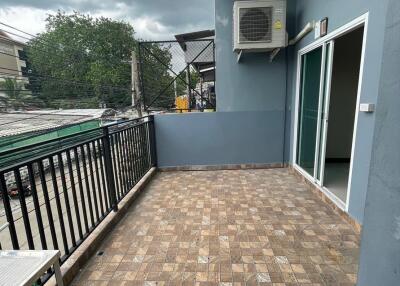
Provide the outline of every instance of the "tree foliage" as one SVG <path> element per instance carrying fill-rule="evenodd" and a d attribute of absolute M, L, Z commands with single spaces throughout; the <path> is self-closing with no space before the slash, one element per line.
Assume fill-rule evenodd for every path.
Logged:
<path fill-rule="evenodd" d="M 149 43 L 143 43 L 141 49 L 143 80 L 145 99 L 144 99 L 146 106 L 157 107 L 170 107 L 174 104 L 175 100 L 174 83 L 173 85 L 174 78 L 170 73 L 172 66 L 172 54 L 168 46 L 164 46 L 161 44 L 153 43 L 147 42 Z"/>
<path fill-rule="evenodd" d="M 46 21 L 46 31 L 28 43 L 27 51 L 30 85 L 33 94 L 43 100 L 48 107 L 59 108 L 73 107 L 78 108 L 96 108 L 100 106 L 104 106 L 117 108 L 130 106 L 131 100 L 131 68 L 130 61 L 132 51 L 137 51 L 137 41 L 134 36 L 134 29 L 130 24 L 122 21 L 116 21 L 105 17 L 96 18 L 76 12 L 72 14 L 66 14 L 60 11 L 53 15 L 49 15 Z M 168 52 L 152 47 L 169 65 L 172 57 Z M 159 78 L 162 82 L 167 74 L 167 68 L 158 64 L 156 69 L 160 74 Z M 151 84 L 156 88 L 161 84 L 157 81 Z"/>
<path fill-rule="evenodd" d="M 4 82 L 0 82 L 0 89 L 4 91 L 5 97 L 0 97 L 0 102 L 1 100 L 6 109 L 11 108 L 15 110 L 17 110 L 25 106 L 27 102 L 29 97 L 23 90 L 23 85 L 20 83 L 15 79 L 9 78 L 5 78 Z"/>

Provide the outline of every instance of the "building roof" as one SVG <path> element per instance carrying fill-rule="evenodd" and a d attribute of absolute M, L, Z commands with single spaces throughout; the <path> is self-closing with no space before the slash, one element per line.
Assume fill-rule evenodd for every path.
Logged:
<path fill-rule="evenodd" d="M 0 32 L 0 41 L 3 40 L 7 41 L 17 46 L 23 47 L 27 45 L 26 44 L 22 42 L 15 39 L 5 32 L 1 31 Z"/>
<path fill-rule="evenodd" d="M 34 111 L 12 112 L 0 113 L 0 137 L 4 137 L 49 130 L 80 123 L 96 119 L 99 119 L 114 115 L 115 111 L 111 109 L 71 109 L 67 110 L 42 110 Z"/>
<path fill-rule="evenodd" d="M 186 46 L 185 42 L 204 39 L 211 38 L 213 38 L 215 35 L 215 30 L 203 30 L 201 31 L 192 32 L 188 33 L 180 34 L 175 35 L 176 40 L 177 40 L 181 47 L 184 51 L 186 50 Z"/>
<path fill-rule="evenodd" d="M 203 79 L 209 81 L 213 81 L 215 77 L 215 73 L 214 66 L 215 66 L 214 47 L 210 42 L 214 39 L 215 35 L 215 30 L 204 30 L 182 34 L 175 35 L 175 37 L 185 54 L 185 62 L 191 64 L 201 75 Z"/>
<path fill-rule="evenodd" d="M 201 30 L 203 31 L 199 31 L 181 34 L 175 35 L 176 40 L 179 42 L 194 40 L 207 38 L 214 37 L 215 35 L 215 30 Z"/>

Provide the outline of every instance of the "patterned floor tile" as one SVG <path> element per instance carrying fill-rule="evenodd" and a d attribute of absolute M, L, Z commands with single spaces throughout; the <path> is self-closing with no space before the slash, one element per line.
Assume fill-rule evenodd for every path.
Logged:
<path fill-rule="evenodd" d="M 157 175 L 103 244 L 104 255 L 93 257 L 75 280 L 74 285 L 218 285 L 223 286 L 258 285 L 355 285 L 357 276 L 359 248 L 359 237 L 347 223 L 309 190 L 307 186 L 286 169 L 252 170 L 165 172 Z"/>

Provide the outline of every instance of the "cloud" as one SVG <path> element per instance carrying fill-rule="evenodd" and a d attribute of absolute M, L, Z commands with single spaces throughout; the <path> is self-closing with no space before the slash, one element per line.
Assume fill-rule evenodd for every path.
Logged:
<path fill-rule="evenodd" d="M 212 29 L 214 26 L 214 0 L 104 0 L 102 1 L 96 0 L 2 0 L 2 5 L 0 9 L 0 17 L 2 21 L 6 21 L 31 32 L 39 32 L 44 30 L 44 20 L 47 14 L 54 13 L 59 9 L 70 13 L 74 10 L 94 16 L 103 16 L 126 21 L 132 24 L 137 32 L 137 36 L 144 39 L 170 39 L 175 34 L 205 29 Z"/>

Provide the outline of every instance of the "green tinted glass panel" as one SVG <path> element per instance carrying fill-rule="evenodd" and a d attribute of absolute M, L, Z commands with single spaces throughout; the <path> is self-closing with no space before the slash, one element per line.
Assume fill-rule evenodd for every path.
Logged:
<path fill-rule="evenodd" d="M 319 94 L 320 88 L 322 52 L 322 46 L 304 55 L 302 59 L 301 86 L 299 113 L 299 118 L 297 160 L 297 164 L 310 174 L 310 175 L 314 177 L 316 140 L 317 133 L 318 117 Z"/>

